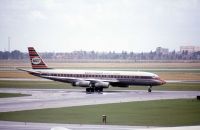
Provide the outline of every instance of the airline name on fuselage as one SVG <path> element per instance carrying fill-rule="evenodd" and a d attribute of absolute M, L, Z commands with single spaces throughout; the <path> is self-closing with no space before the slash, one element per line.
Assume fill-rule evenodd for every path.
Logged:
<path fill-rule="evenodd" d="M 85 72 L 85 74 L 90 75 L 110 75 L 110 73 L 102 72 Z M 115 75 L 121 75 L 118 73 L 111 73 Z"/>

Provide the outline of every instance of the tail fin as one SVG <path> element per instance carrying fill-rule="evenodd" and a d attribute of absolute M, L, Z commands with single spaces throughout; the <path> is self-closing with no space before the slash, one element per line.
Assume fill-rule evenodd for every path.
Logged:
<path fill-rule="evenodd" d="M 42 59 L 38 54 L 33 47 L 28 47 L 29 54 L 30 60 L 32 67 L 32 69 L 47 69 L 48 68 L 44 61 Z"/>

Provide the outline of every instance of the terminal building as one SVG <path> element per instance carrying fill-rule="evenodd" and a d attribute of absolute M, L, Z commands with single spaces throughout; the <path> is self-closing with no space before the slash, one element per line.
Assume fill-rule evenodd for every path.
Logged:
<path fill-rule="evenodd" d="M 200 46 L 181 46 L 180 49 L 181 54 L 182 52 L 186 52 L 187 50 L 188 53 L 192 53 L 200 51 Z"/>
<path fill-rule="evenodd" d="M 159 54 L 168 54 L 169 53 L 169 49 L 167 48 L 157 47 L 156 49 L 156 53 Z"/>

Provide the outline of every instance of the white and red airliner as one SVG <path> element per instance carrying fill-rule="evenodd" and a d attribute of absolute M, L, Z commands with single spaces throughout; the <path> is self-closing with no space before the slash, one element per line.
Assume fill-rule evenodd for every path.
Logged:
<path fill-rule="evenodd" d="M 28 47 L 29 54 L 32 67 L 32 69 L 19 69 L 25 71 L 32 75 L 56 81 L 58 81 L 72 84 L 73 86 L 77 86 L 86 88 L 86 92 L 88 93 L 99 92 L 103 92 L 104 87 L 105 88 L 109 88 L 109 86 L 118 87 L 128 87 L 129 85 L 133 85 L 148 86 L 148 92 L 151 92 L 152 86 L 162 85 L 166 83 L 164 80 L 160 79 L 158 75 L 151 73 L 147 72 L 143 72 L 135 71 L 137 72 L 119 71 L 105 71 L 97 70 L 81 70 L 61 69 L 57 69 L 49 68 L 39 55 L 35 50 L 33 47 Z"/>

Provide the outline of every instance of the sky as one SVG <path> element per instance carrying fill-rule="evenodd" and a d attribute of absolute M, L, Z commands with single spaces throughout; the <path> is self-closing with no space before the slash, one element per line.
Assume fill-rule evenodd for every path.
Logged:
<path fill-rule="evenodd" d="M 11 46 L 11 50 L 19 50 L 25 52 L 27 51 L 27 47 L 32 46 L 41 52 L 69 52 L 77 50 L 106 52 L 111 51 L 119 52 L 123 51 L 132 52 L 147 52 L 154 51 L 158 47 L 168 48 L 172 51 L 174 49 L 178 51 L 180 46 L 189 45 L 200 46 L 200 0 L 0 0 L 0 51 L 8 50 L 8 37 L 10 37 Z"/>

